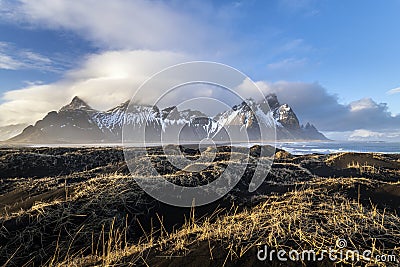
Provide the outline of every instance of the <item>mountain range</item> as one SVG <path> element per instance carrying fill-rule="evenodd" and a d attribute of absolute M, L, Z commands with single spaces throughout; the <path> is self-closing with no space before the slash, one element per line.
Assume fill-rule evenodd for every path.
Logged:
<path fill-rule="evenodd" d="M 146 130 L 146 141 L 156 142 L 163 133 L 163 140 L 169 141 L 176 140 L 177 136 L 184 141 L 202 140 L 204 138 L 213 138 L 213 140 L 228 140 L 227 131 L 231 133 L 246 131 L 250 140 L 256 141 L 260 139 L 260 124 L 269 128 L 275 124 L 277 140 L 326 140 L 328 139 L 311 124 L 301 125 L 297 116 L 289 105 L 280 103 L 275 94 L 269 94 L 261 101 L 248 100 L 234 106 L 230 109 L 211 118 L 199 111 L 193 110 L 179 110 L 174 106 L 159 110 L 158 106 L 136 105 L 129 105 L 129 100 L 107 111 L 99 111 L 92 108 L 80 98 L 75 96 L 69 104 L 64 106 L 58 111 L 51 111 L 42 119 L 27 127 L 19 134 L 9 139 L 8 142 L 17 143 L 32 143 L 39 144 L 62 143 L 117 143 L 122 141 L 122 130 L 125 120 L 125 127 L 129 127 L 129 135 L 133 137 L 141 134 Z"/>

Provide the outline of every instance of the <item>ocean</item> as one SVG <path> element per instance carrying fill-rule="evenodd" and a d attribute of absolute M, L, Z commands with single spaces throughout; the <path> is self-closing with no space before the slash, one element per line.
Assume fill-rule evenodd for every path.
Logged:
<path fill-rule="evenodd" d="M 400 153 L 400 142 L 368 142 L 333 141 L 329 142 L 282 142 L 276 143 L 276 147 L 283 149 L 291 153 L 296 155 L 316 153 L 320 153 L 325 154 L 343 152 L 365 152 L 388 153 Z"/>
<path fill-rule="evenodd" d="M 367 142 L 333 141 L 326 141 L 324 142 L 282 142 L 270 143 L 266 142 L 265 144 L 275 145 L 276 147 L 287 151 L 295 155 L 309 154 L 316 153 L 325 154 L 343 152 L 366 152 L 387 153 L 392 154 L 396 153 L 400 154 L 400 142 Z M 120 143 L 98 143 L 96 144 L 51 144 L 27 145 L 30 147 L 119 147 L 124 146 Z M 256 143 L 241 143 L 235 145 L 244 146 L 250 146 L 258 144 Z M 159 146 L 160 144 L 147 143 L 146 146 Z"/>

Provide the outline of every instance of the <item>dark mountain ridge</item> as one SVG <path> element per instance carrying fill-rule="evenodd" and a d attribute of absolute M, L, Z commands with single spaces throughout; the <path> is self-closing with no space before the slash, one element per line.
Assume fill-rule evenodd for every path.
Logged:
<path fill-rule="evenodd" d="M 179 110 L 175 107 L 170 107 L 160 110 L 157 106 L 135 105 L 129 105 L 129 100 L 107 111 L 99 111 L 92 108 L 83 100 L 75 96 L 69 104 L 64 106 L 58 111 L 51 111 L 42 119 L 24 129 L 22 133 L 10 139 L 9 142 L 26 143 L 111 143 L 122 141 L 122 129 L 124 125 L 132 129 L 131 136 L 138 136 L 146 129 L 146 141 L 159 141 L 162 133 L 164 140 L 173 142 L 179 136 L 180 140 L 201 140 L 205 138 L 212 138 L 216 140 L 227 140 L 226 128 L 234 132 L 245 130 L 251 141 L 260 140 L 260 125 L 271 129 L 275 126 L 277 140 L 328 140 L 325 136 L 316 129 L 312 124 L 300 125 L 298 117 L 288 104 L 280 104 L 275 94 L 268 94 L 265 99 L 259 102 L 250 99 L 239 104 L 211 118 L 197 110 Z"/>

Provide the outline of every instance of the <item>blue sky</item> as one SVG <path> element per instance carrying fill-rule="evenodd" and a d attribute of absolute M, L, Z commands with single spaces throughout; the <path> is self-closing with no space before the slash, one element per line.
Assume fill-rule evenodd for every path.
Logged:
<path fill-rule="evenodd" d="M 255 61 L 254 68 L 249 70 L 258 79 L 278 80 L 282 79 L 308 82 L 317 81 L 333 93 L 337 93 L 342 101 L 348 102 L 365 97 L 371 97 L 379 102 L 390 102 L 390 107 L 395 113 L 400 113 L 399 97 L 394 101 L 394 97 L 386 94 L 387 90 L 400 86 L 399 76 L 400 62 L 399 44 L 400 40 L 400 23 L 398 16 L 400 9 L 400 1 L 386 1 L 384 5 L 374 1 L 323 1 L 295 1 L 291 4 L 286 1 L 282 4 L 277 1 L 259 1 L 252 4 L 243 4 L 244 16 L 234 24 L 238 25 L 236 33 L 238 40 L 243 35 L 256 43 L 255 47 L 249 48 L 251 57 Z M 282 65 L 281 69 L 273 71 L 264 67 L 278 62 L 287 63 Z M 282 47 L 292 43 L 292 48 L 282 52 L 278 52 Z M 285 66 L 288 70 L 284 71 Z"/>
<path fill-rule="evenodd" d="M 108 108 L 129 94 L 116 94 L 101 88 L 103 94 L 110 93 L 110 101 L 104 103 L 97 97 L 92 78 L 113 80 L 110 85 L 122 88 L 124 83 L 114 81 L 128 70 L 137 77 L 147 76 L 169 65 L 187 60 L 213 60 L 232 65 L 263 85 L 266 91 L 277 91 L 282 101 L 290 102 L 299 116 L 314 123 L 325 131 L 350 133 L 364 128 L 372 133 L 383 130 L 392 134 L 398 132 L 400 119 L 396 115 L 400 113 L 400 93 L 387 93 L 392 89 L 400 87 L 400 53 L 398 48 L 400 43 L 400 0 L 389 0 L 384 2 L 372 1 L 295 0 L 247 1 L 123 1 L 102 1 L 84 0 L 79 2 L 42 0 L 36 1 L 18 1 L 0 0 L 0 92 L 4 96 L 0 99 L 1 125 L 13 122 L 9 117 L 15 115 L 17 123 L 37 119 L 75 94 L 83 95 L 96 108 Z M 331 102 L 332 109 L 321 113 L 326 116 L 337 111 L 343 112 L 341 119 L 349 121 L 335 129 L 324 123 L 325 117 L 314 115 L 303 107 L 316 103 L 302 100 L 320 95 L 319 101 Z M 373 112 L 381 114 L 375 120 L 385 120 L 381 123 L 354 124 L 354 118 L 369 116 Z M 44 99 L 36 103 L 38 109 L 30 108 L 32 116 L 16 116 L 30 100 L 36 101 L 42 93 Z M 100 68 L 102 63 L 112 66 L 111 74 Z M 133 86 L 143 80 L 138 79 L 127 84 Z M 290 95 L 301 93 L 296 100 Z"/>

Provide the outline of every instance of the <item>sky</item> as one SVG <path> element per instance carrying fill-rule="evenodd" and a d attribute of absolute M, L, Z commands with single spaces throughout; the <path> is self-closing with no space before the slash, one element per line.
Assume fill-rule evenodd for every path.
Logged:
<path fill-rule="evenodd" d="M 0 126 L 21 123 L 33 123 L 52 110 L 57 110 L 76 95 L 81 97 L 96 109 L 108 109 L 131 98 L 135 89 L 153 74 L 171 65 L 194 60 L 209 60 L 227 64 L 245 73 L 266 93 L 276 92 L 281 102 L 290 104 L 303 123 L 310 122 L 332 139 L 373 139 L 400 140 L 400 53 L 398 48 L 400 43 L 400 23 L 398 16 L 400 9 L 400 0 L 390 0 L 383 2 L 369 0 L 365 1 L 304 0 L 190 1 L 176 0 L 166 1 L 124 0 L 106 1 L 84 0 L 78 1 L 56 0 L 18 1 L 0 0 Z"/>

